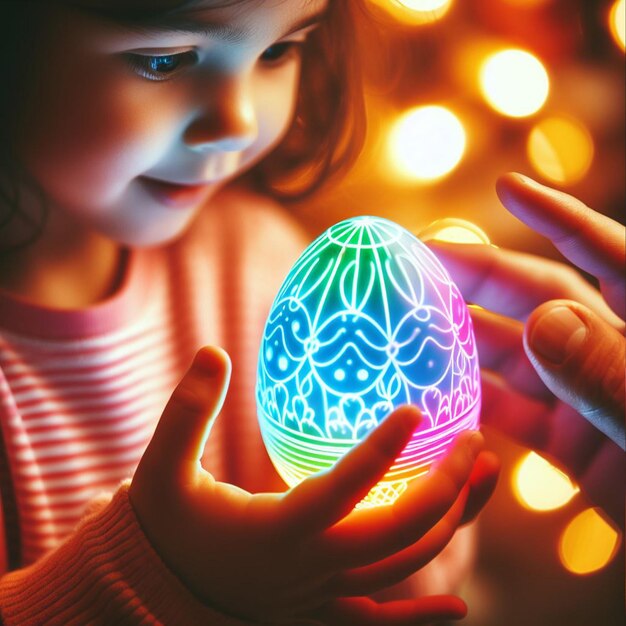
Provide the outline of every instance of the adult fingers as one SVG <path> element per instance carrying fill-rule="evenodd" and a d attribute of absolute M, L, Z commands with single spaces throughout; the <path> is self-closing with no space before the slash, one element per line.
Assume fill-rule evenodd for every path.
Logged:
<path fill-rule="evenodd" d="M 580 268 L 600 279 L 604 296 L 615 312 L 623 318 L 626 312 L 626 287 L 623 275 L 626 258 L 625 229 L 621 224 L 591 209 L 577 199 L 563 192 L 546 187 L 520 174 L 510 173 L 498 178 L 496 189 L 501 201 L 508 210 L 536 231 L 550 239 L 563 255 Z"/>
<path fill-rule="evenodd" d="M 444 265 L 461 291 L 466 301 L 474 303 L 500 314 L 522 321 L 540 304 L 548 300 L 565 298 L 578 301 L 595 310 L 608 321 L 617 326 L 623 323 L 607 304 L 601 294 L 573 268 L 567 264 L 526 253 L 478 244 L 463 244 L 433 241 L 429 241 L 428 245 Z"/>
<path fill-rule="evenodd" d="M 348 517 L 326 531 L 320 539 L 318 547 L 321 557 L 340 567 L 357 567 L 370 564 L 394 554 L 419 540 L 453 505 L 470 476 L 475 460 L 484 443 L 483 436 L 476 432 L 465 432 L 458 436 L 449 453 L 434 465 L 427 474 L 412 481 L 405 492 L 393 505 L 356 510 Z"/>
<path fill-rule="evenodd" d="M 481 308 L 471 307 L 471 313 L 481 369 L 496 372 L 508 380 L 512 388 L 531 397 L 546 401 L 552 401 L 554 397 L 552 393 L 545 385 L 528 359 L 523 346 L 523 335 L 524 327 L 522 323 Z"/>
<path fill-rule="evenodd" d="M 481 420 L 485 428 L 491 428 L 511 438 L 517 443 L 536 451 L 564 472 L 580 486 L 591 502 L 603 508 L 610 517 L 623 525 L 624 511 L 623 491 L 615 488 L 615 481 L 606 480 L 606 476 L 624 476 L 626 457 L 621 449 L 567 403 L 556 402 L 554 406 L 548 406 L 517 393 L 509 387 L 507 381 L 490 373 L 483 373 L 482 390 L 483 390 Z"/>
<path fill-rule="evenodd" d="M 620 333 L 587 308 L 575 302 L 563 301 L 546 302 L 533 312 L 527 323 L 524 336 L 524 344 L 529 358 L 545 383 L 556 396 L 573 407 L 597 428 L 622 448 L 626 448 L 624 423 L 625 407 L 625 391 L 624 368 L 626 361 L 626 340 Z"/>
<path fill-rule="evenodd" d="M 483 383 L 482 422 L 485 427 L 491 427 L 510 437 L 519 444 L 532 449 L 549 458 L 572 478 L 580 482 L 589 466 L 597 456 L 604 453 L 605 442 L 617 448 L 615 444 L 573 408 L 567 404 L 557 400 L 553 405 L 538 402 L 512 390 L 504 379 L 490 374 L 483 374 Z"/>
<path fill-rule="evenodd" d="M 382 603 L 378 603 L 368 598 L 343 598 L 328 604 L 315 612 L 315 617 L 323 624 L 327 626 L 344 626 L 351 624 L 362 626 L 412 626 L 447 620 L 455 620 L 462 619 L 467 614 L 467 606 L 460 598 L 453 596 L 433 596 L 410 600 L 405 600 Z"/>
<path fill-rule="evenodd" d="M 166 406 L 141 463 L 150 465 L 150 471 L 158 474 L 159 478 L 152 476 L 152 480 L 164 480 L 168 481 L 187 478 L 197 470 L 211 426 L 220 411 L 227 391 L 231 370 L 230 359 L 224 351 L 216 347 L 205 347 L 198 352 L 191 366 L 174 391 Z"/>
<path fill-rule="evenodd" d="M 285 494 L 282 505 L 283 518 L 288 527 L 295 528 L 300 535 L 324 530 L 349 514 L 355 506 L 384 475 L 404 448 L 419 424 L 421 416 L 418 408 L 408 405 L 399 408 L 388 416 L 380 425 L 361 442 L 353 448 L 329 470 L 310 477 Z"/>

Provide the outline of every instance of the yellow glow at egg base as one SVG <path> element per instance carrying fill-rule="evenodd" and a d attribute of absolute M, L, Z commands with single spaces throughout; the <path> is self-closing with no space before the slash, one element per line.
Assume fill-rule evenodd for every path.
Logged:
<path fill-rule="evenodd" d="M 480 406 L 480 376 L 472 324 L 466 304 L 447 273 L 430 250 L 413 235 L 393 222 L 375 217 L 358 217 L 336 224 L 314 241 L 301 255 L 283 283 L 269 313 L 260 350 L 256 395 L 263 441 L 278 472 L 291 487 L 310 475 L 328 468 L 368 434 L 398 406 L 412 403 L 421 409 L 424 419 L 399 457 L 360 505 L 367 506 L 393 503 L 412 479 L 427 471 L 431 464 L 445 454 L 458 432 L 478 427 Z"/>

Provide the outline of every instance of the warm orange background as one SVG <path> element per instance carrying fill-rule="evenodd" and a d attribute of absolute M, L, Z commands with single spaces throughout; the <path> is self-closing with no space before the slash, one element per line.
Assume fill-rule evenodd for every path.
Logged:
<path fill-rule="evenodd" d="M 592 208 L 623 222 L 625 203 L 625 109 L 624 52 L 611 35 L 607 20 L 612 1 L 570 0 L 456 0 L 442 19 L 423 25 L 407 25 L 383 7 L 398 0 L 371 0 L 378 46 L 372 44 L 372 26 L 363 31 L 362 53 L 367 72 L 367 96 L 370 124 L 365 152 L 345 182 L 295 210 L 313 236 L 340 219 L 366 213 L 392 218 L 416 233 L 438 217 L 459 217 L 478 224 L 496 245 L 561 259 L 554 247 L 507 213 L 498 202 L 493 186 L 498 174 L 514 169 L 551 185 L 534 169 L 526 154 L 526 139 L 534 124 L 551 115 L 570 115 L 585 126 L 593 139 L 594 157 L 588 173 L 578 182 L 559 187 L 583 200 Z M 482 517 L 478 568 L 462 594 L 470 605 L 469 626 L 622 626 L 624 622 L 624 565 L 623 540 L 618 554 L 600 571 L 580 577 L 567 571 L 559 561 L 557 546 L 559 536 L 569 521 L 587 506 L 580 493 L 558 510 L 539 513 L 522 508 L 512 492 L 511 471 L 526 451 L 491 433 L 488 440 L 504 460 L 503 474 L 495 496 Z M 391 181 L 384 147 L 387 126 L 403 111 L 416 105 L 439 103 L 454 109 L 467 130 L 467 150 L 457 169 L 433 185 Z M 494 42 L 531 51 L 545 65 L 552 85 L 545 105 L 531 117 L 516 120 L 497 113 L 486 104 L 477 87 L 476 64 L 482 50 Z M 624 476 L 606 478 L 623 490 Z"/>

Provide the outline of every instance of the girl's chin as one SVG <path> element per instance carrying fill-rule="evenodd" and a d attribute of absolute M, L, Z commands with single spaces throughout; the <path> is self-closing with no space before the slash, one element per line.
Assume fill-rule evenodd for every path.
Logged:
<path fill-rule="evenodd" d="M 179 214 L 177 220 L 158 217 L 147 223 L 119 226 L 115 228 L 101 230 L 102 234 L 121 245 L 133 248 L 154 247 L 169 244 L 177 240 L 187 231 L 199 209 L 195 211 L 190 211 L 185 215 Z"/>

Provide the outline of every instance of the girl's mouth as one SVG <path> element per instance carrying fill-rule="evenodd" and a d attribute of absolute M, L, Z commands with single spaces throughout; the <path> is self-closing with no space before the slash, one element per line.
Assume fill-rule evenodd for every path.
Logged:
<path fill-rule="evenodd" d="M 210 188 L 211 184 L 207 183 L 195 185 L 173 183 L 145 177 L 139 177 L 141 183 L 148 192 L 161 203 L 172 208 L 187 208 L 195 205 L 202 200 Z"/>

